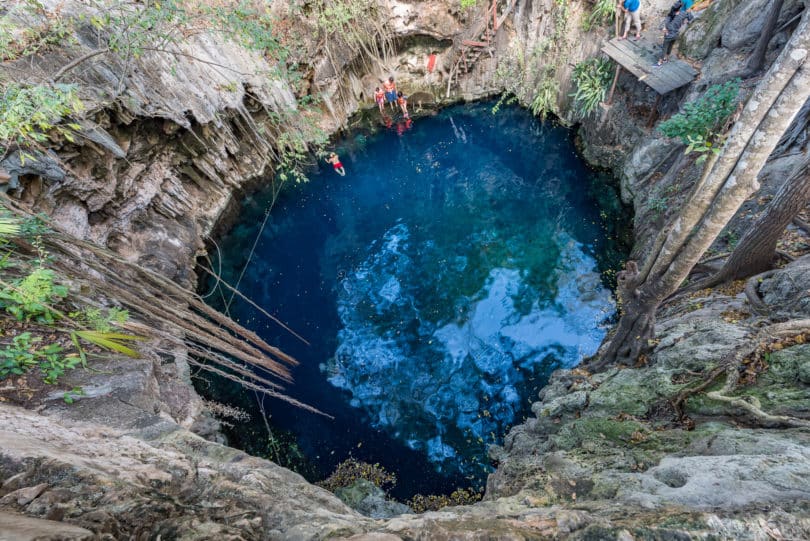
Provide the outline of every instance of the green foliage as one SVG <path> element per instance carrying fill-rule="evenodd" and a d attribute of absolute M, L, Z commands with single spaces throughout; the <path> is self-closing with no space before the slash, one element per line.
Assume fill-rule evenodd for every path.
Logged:
<path fill-rule="evenodd" d="M 739 235 L 733 230 L 727 230 L 720 236 L 726 242 L 729 249 L 733 251 L 736 247 L 740 239 Z"/>
<path fill-rule="evenodd" d="M 721 146 L 721 137 L 724 125 L 728 119 L 737 108 L 740 83 L 739 78 L 723 84 L 710 86 L 706 91 L 703 96 L 684 105 L 683 110 L 660 124 L 658 128 L 666 137 L 678 138 L 687 146 L 687 153 L 694 152 L 702 153 L 701 161 L 707 157 L 709 152 L 719 153 Z"/>
<path fill-rule="evenodd" d="M 6 345 L 4 349 L 0 350 L 0 379 L 4 379 L 10 375 L 21 375 L 37 364 L 37 357 L 30 351 L 32 347 L 32 337 L 31 333 L 23 333 L 14 337 L 10 345 Z"/>
<path fill-rule="evenodd" d="M 574 98 L 576 111 L 580 117 L 585 117 L 592 113 L 605 98 L 611 79 L 611 61 L 606 58 L 591 58 L 577 64 L 573 71 L 573 81 L 576 86 L 576 91 L 570 95 Z"/>
<path fill-rule="evenodd" d="M 552 14 L 554 23 L 554 32 L 552 36 L 543 40 L 530 51 L 528 60 L 519 49 L 513 50 L 511 54 L 500 60 L 495 72 L 495 79 L 504 90 L 503 94 L 492 110 L 494 115 L 503 103 L 510 103 L 517 101 L 529 107 L 533 114 L 538 115 L 543 119 L 550 113 L 556 114 L 559 91 L 556 67 L 560 62 L 562 53 L 568 40 L 567 29 L 570 12 L 569 0 L 555 0 Z"/>
<path fill-rule="evenodd" d="M 483 496 L 483 492 L 469 488 L 467 489 L 457 489 L 449 495 L 425 495 L 417 494 L 412 499 L 408 500 L 407 505 L 416 513 L 423 513 L 429 511 L 436 511 L 447 506 L 470 505 L 481 500 Z"/>
<path fill-rule="evenodd" d="M 658 196 L 656 197 L 651 197 L 648 201 L 648 205 L 651 211 L 657 216 L 666 211 L 668 207 L 668 197 L 663 197 Z"/>
<path fill-rule="evenodd" d="M 42 338 L 38 336 L 34 336 L 29 332 L 24 332 L 15 336 L 10 343 L 0 350 L 0 379 L 4 379 L 12 375 L 21 375 L 35 367 L 39 367 L 43 376 L 44 383 L 55 384 L 58 378 L 64 375 L 66 371 L 74 368 L 80 364 L 80 358 L 74 355 L 63 356 L 63 349 L 58 343 L 51 343 L 41 346 Z"/>
<path fill-rule="evenodd" d="M 279 179 L 283 182 L 291 180 L 298 184 L 309 181 L 303 169 L 312 150 L 319 155 L 323 153 L 323 149 L 328 141 L 327 133 L 312 121 L 306 111 L 295 111 L 296 122 L 288 121 L 286 130 L 279 135 L 276 140 L 276 146 L 278 154 L 278 162 L 276 168 Z"/>
<path fill-rule="evenodd" d="M 54 323 L 58 316 L 51 307 L 59 302 L 67 296 L 68 290 L 67 286 L 57 284 L 55 273 L 49 269 L 38 267 L 21 280 L 14 281 L 8 284 L 0 290 L 0 307 L 19 321 L 36 321 L 42 323 Z"/>
<path fill-rule="evenodd" d="M 604 24 L 613 20 L 617 9 L 617 0 L 596 0 L 590 15 L 583 22 L 583 26 L 586 31 L 596 25 Z"/>
<path fill-rule="evenodd" d="M 129 317 L 128 311 L 114 307 L 106 309 L 88 307 L 81 310 L 69 313 L 69 317 L 76 322 L 95 331 L 102 332 L 110 332 L 115 327 L 119 327 L 128 321 Z"/>
<path fill-rule="evenodd" d="M 570 12 L 570 5 L 569 0 L 555 0 L 555 6 L 553 13 L 555 25 L 555 31 L 552 39 L 556 42 L 563 43 L 567 41 L 567 31 L 566 33 Z"/>
<path fill-rule="evenodd" d="M 85 394 L 84 390 L 80 387 L 75 387 L 70 390 L 65 392 L 63 395 L 63 400 L 67 405 L 71 404 L 80 396 L 84 396 Z"/>
<path fill-rule="evenodd" d="M 556 71 L 553 66 L 547 66 L 543 73 L 542 78 L 536 89 L 535 93 L 530 105 L 531 112 L 544 120 L 549 113 L 557 113 L 557 97 L 559 93 L 559 86 L 555 77 Z"/>
<path fill-rule="evenodd" d="M 0 207 L 0 241 L 4 240 L 5 238 L 19 235 L 22 229 L 22 220 L 13 215 L 6 209 Z"/>
<path fill-rule="evenodd" d="M 313 4 L 313 10 L 316 16 L 318 28 L 329 34 L 337 32 L 346 29 L 349 25 L 357 23 L 358 19 L 368 15 L 366 11 L 368 6 L 366 1 L 316 0 Z"/>
<path fill-rule="evenodd" d="M 0 154 L 5 154 L 11 145 L 23 148 L 40 147 L 48 138 L 48 133 L 54 131 L 69 141 L 73 141 L 74 133 L 80 129 L 80 125 L 73 123 L 61 123 L 65 119 L 82 111 L 83 106 L 77 95 L 75 86 L 58 84 L 52 86 L 46 85 L 38 85 L 28 86 L 15 83 L 11 83 L 1 88 L 2 94 L 0 98 Z"/>
<path fill-rule="evenodd" d="M 286 60 L 289 55 L 289 51 L 281 42 L 275 30 L 277 22 L 266 7 L 262 4 L 245 0 L 239 0 L 235 5 L 213 6 L 203 6 L 199 8 L 204 18 L 209 21 L 213 21 L 215 31 L 249 49 L 259 51 L 270 57 L 280 61 Z"/>
<path fill-rule="evenodd" d="M 460 0 L 460 5 L 461 9 L 466 9 L 475 6 L 477 2 L 477 0 Z"/>
<path fill-rule="evenodd" d="M 249 49 L 263 52 L 266 56 L 283 62 L 289 55 L 289 51 L 281 43 L 274 29 L 276 22 L 264 3 L 250 0 L 228 0 L 210 5 L 190 3 L 182 0 L 166 0 L 141 3 L 135 2 L 123 2 L 110 5 L 104 0 L 94 0 L 98 13 L 88 19 L 91 25 L 108 36 L 106 45 L 108 50 L 124 58 L 138 58 L 148 51 L 172 53 L 172 46 L 180 45 L 188 36 L 205 31 L 216 33 Z"/>
<path fill-rule="evenodd" d="M 90 22 L 97 30 L 107 30 L 107 49 L 122 56 L 138 58 L 147 50 L 165 47 L 170 44 L 177 44 L 184 36 L 182 30 L 189 27 L 191 18 L 179 0 L 167 0 L 146 2 L 142 5 L 125 2 L 117 3 L 111 9 L 104 0 L 95 1 L 99 14 L 90 18 Z"/>
<path fill-rule="evenodd" d="M 710 153 L 717 155 L 719 155 L 722 147 L 718 143 L 722 143 L 722 138 L 716 143 L 711 140 L 700 136 L 687 135 L 688 144 L 684 154 L 688 154 L 694 152 L 701 154 L 697 159 L 695 163 L 701 163 L 707 159 Z"/>
<path fill-rule="evenodd" d="M 326 479 L 316 484 L 326 489 L 333 492 L 337 489 L 347 487 L 353 484 L 359 479 L 364 479 L 383 489 L 393 487 L 397 481 L 396 475 L 387 471 L 383 467 L 378 464 L 371 464 L 351 458 L 340 463 L 332 474 Z"/>

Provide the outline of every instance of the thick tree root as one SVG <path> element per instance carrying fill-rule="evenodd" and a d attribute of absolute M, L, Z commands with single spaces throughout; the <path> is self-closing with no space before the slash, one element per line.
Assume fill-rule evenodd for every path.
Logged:
<path fill-rule="evenodd" d="M 736 389 L 739 378 L 739 372 L 736 367 L 726 370 L 726 382 L 721 390 L 708 392 L 706 396 L 711 399 L 725 403 L 736 409 L 741 409 L 745 411 L 749 417 L 749 422 L 754 425 L 769 428 L 798 427 L 803 427 L 810 428 L 810 420 L 801 419 L 793 417 L 778 415 L 772 415 L 762 410 L 754 401 L 745 399 L 749 397 L 736 397 L 728 396 L 728 393 L 732 392 Z"/>
<path fill-rule="evenodd" d="M 801 229 L 808 235 L 810 235 L 810 224 L 804 221 L 797 217 L 793 219 L 793 224 L 800 228 Z"/>
<path fill-rule="evenodd" d="M 758 289 L 759 284 L 766 279 L 772 276 L 778 270 L 771 270 L 752 277 L 747 280 L 744 291 L 747 299 L 753 311 L 759 315 L 766 316 L 771 313 L 771 309 L 762 299 L 759 294 Z"/>
<path fill-rule="evenodd" d="M 707 398 L 728 404 L 731 408 L 745 412 L 747 424 L 766 428 L 789 427 L 810 427 L 810 420 L 767 413 L 752 398 L 729 396 L 739 385 L 740 367 L 744 359 L 761 355 L 770 350 L 776 341 L 810 332 L 810 318 L 782 323 L 773 324 L 761 330 L 726 357 L 713 369 L 705 375 L 699 385 L 682 390 L 670 403 L 675 413 L 676 421 L 690 426 L 691 421 L 685 413 L 684 408 L 688 398 L 697 395 L 713 384 L 721 375 L 726 374 L 725 385 L 719 390 L 706 393 Z"/>

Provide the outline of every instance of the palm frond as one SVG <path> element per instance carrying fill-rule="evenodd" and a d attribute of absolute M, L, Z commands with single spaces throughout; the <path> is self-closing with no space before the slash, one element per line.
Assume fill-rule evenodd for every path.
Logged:
<path fill-rule="evenodd" d="M 107 332 L 91 330 L 77 330 L 72 332 L 80 338 L 105 349 L 116 352 L 135 358 L 139 357 L 139 353 L 127 345 L 126 342 L 141 341 L 146 339 L 143 337 L 113 332 Z"/>

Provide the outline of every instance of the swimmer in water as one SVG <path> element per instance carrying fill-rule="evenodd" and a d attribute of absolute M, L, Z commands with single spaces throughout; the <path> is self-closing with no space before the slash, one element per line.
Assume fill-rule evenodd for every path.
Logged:
<path fill-rule="evenodd" d="M 331 152 L 325 161 L 332 164 L 335 171 L 341 176 L 345 176 L 346 172 L 337 154 L 333 152 Z"/>

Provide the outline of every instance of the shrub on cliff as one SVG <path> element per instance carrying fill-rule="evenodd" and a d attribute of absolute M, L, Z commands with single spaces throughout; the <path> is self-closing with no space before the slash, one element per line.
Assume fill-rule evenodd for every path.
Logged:
<path fill-rule="evenodd" d="M 740 80 L 736 79 L 725 83 L 709 87 L 703 96 L 684 105 L 683 110 L 659 125 L 659 131 L 670 138 L 678 138 L 687 146 L 687 153 L 694 152 L 704 153 L 701 160 L 706 158 L 709 151 L 719 154 L 721 138 L 727 120 L 737 108 L 740 85 Z"/>

